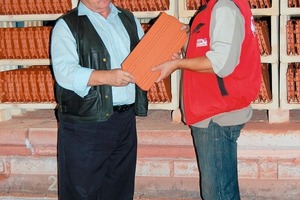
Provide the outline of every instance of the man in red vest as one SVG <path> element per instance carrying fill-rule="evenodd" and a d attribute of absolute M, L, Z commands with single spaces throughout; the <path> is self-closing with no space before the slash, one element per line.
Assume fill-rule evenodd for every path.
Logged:
<path fill-rule="evenodd" d="M 196 151 L 201 179 L 201 195 L 204 200 L 236 200 L 240 199 L 237 164 L 237 141 L 241 130 L 252 115 L 251 103 L 257 96 L 261 82 L 261 66 L 258 42 L 253 17 L 247 0 L 208 0 L 199 9 L 191 20 L 189 28 L 183 28 L 190 32 L 189 40 L 187 44 L 185 58 L 180 60 L 178 54 L 174 54 L 173 59 L 153 68 L 153 72 L 160 70 L 161 74 L 157 82 L 168 76 L 177 69 L 183 69 L 183 101 L 184 121 L 190 126 Z"/>

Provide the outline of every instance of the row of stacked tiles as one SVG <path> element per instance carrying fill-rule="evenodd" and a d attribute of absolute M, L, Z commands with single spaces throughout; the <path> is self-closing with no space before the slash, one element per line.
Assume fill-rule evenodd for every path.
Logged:
<path fill-rule="evenodd" d="M 49 47 L 50 35 L 52 27 L 46 26 L 40 27 L 34 27 L 12 28 L 0 28 L 0 59 L 38 59 L 49 58 Z M 270 44 L 268 24 L 267 20 L 256 20 L 258 32 L 260 48 L 261 55 L 270 55 L 271 49 Z M 291 39 L 288 40 L 288 49 L 299 53 L 300 49 L 300 44 L 299 40 L 300 36 L 296 35 L 295 32 L 296 29 L 291 29 L 293 30 L 287 32 L 288 34 L 288 38 L 296 38 L 293 40 Z M 145 32 L 150 28 L 150 25 L 143 25 Z M 299 19 L 294 27 L 299 26 Z M 295 24 L 294 21 L 296 20 L 292 20 L 292 22 L 287 24 Z M 290 30 L 291 25 L 286 27 Z M 295 45 L 290 43 L 294 41 Z M 295 48 L 291 48 L 292 45 Z"/>
<path fill-rule="evenodd" d="M 300 55 L 300 19 L 290 19 L 292 20 L 288 20 L 286 25 L 287 41 L 287 54 L 290 55 Z"/>
<path fill-rule="evenodd" d="M 53 103 L 55 102 L 54 89 L 54 80 L 49 66 L 31 66 L 31 67 L 0 72 L 0 103 L 9 102 L 22 102 L 26 103 L 37 102 L 48 102 Z M 159 82 L 153 84 L 148 93 L 148 98 L 149 102 L 154 103 L 160 103 L 171 102 L 172 97 L 171 94 L 171 86 L 170 77 L 169 77 Z"/>
<path fill-rule="evenodd" d="M 55 14 L 64 13 L 68 11 L 72 8 L 72 5 L 71 0 L 22 0 L 18 1 L 12 0 L 1 0 L 0 3 L 0 15 L 9 15 L 30 14 Z"/>
<path fill-rule="evenodd" d="M 300 63 L 290 63 L 288 64 L 287 75 L 287 101 L 290 103 L 299 103 L 300 101 Z"/>

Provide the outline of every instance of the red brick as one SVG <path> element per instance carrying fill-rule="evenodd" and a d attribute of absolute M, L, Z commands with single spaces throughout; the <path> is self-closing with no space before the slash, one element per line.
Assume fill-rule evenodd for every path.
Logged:
<path fill-rule="evenodd" d="M 186 158 L 195 158 L 195 151 L 193 146 L 181 145 L 139 145 L 138 148 L 138 157 L 141 158 L 150 157 L 169 158 L 181 158 L 179 157 Z"/>
<path fill-rule="evenodd" d="M 57 142 L 57 129 L 55 128 L 29 128 L 28 137 L 28 139 L 33 146 L 37 145 L 52 146 L 56 146 Z"/>
<path fill-rule="evenodd" d="M 279 162 L 278 167 L 278 178 L 281 179 L 295 179 L 300 180 L 300 158 L 296 159 L 290 160 L 288 160 L 281 162 Z"/>
<path fill-rule="evenodd" d="M 136 174 L 137 176 L 164 177 L 171 177 L 171 174 L 173 170 L 172 168 L 172 164 L 173 164 L 171 160 L 161 159 L 162 160 L 154 159 L 138 159 L 137 163 L 137 167 Z"/>
<path fill-rule="evenodd" d="M 53 156 L 57 154 L 57 129 L 55 128 L 30 128 L 28 134 L 28 140 L 35 154 L 35 155 L 44 156 Z"/>
<path fill-rule="evenodd" d="M 150 130 L 138 130 L 138 138 L 139 144 L 145 144 L 150 145 L 148 144 L 155 145 L 193 145 L 192 137 L 189 130 L 180 130 L 182 129 L 176 130 L 154 130 L 148 129 Z M 167 126 L 166 129 L 169 125 L 165 125 Z"/>
<path fill-rule="evenodd" d="M 11 168 L 11 173 L 13 174 L 17 174 L 21 175 L 22 174 L 56 174 L 57 170 L 57 159 L 55 156 L 51 157 L 36 156 L 26 157 L 21 156 L 17 157 L 12 157 L 10 158 Z"/>
<path fill-rule="evenodd" d="M 0 146 L 0 155 L 3 156 L 27 156 L 31 155 L 31 153 L 30 149 L 26 148 L 25 145 L 19 146 L 15 145 L 15 146 L 10 145 L 6 145 L 4 146 Z"/>
<path fill-rule="evenodd" d="M 187 160 L 181 159 L 183 160 L 178 160 L 174 161 L 174 177 L 195 177 L 195 178 L 199 177 L 199 172 L 197 163 L 196 158 L 192 160 L 190 159 L 185 159 Z"/>
<path fill-rule="evenodd" d="M 54 173 L 54 175 L 50 174 L 41 175 L 29 175 L 24 174 L 20 175 L 12 175 L 1 181 L 0 182 L 0 197 L 5 195 L 10 196 L 25 196 L 34 197 L 38 195 L 38 196 L 49 197 L 56 197 L 57 195 L 57 177 Z"/>
<path fill-rule="evenodd" d="M 10 176 L 11 171 L 11 167 L 9 166 L 11 166 L 9 160 L 8 160 L 4 158 L 0 160 L 0 182 L 4 180 L 5 179 Z"/>
<path fill-rule="evenodd" d="M 17 129 L 1 129 L 0 136 L 0 146 L 5 145 L 12 145 L 25 146 L 25 136 L 26 138 L 27 129 L 23 130 Z"/>
<path fill-rule="evenodd" d="M 238 161 L 238 169 L 239 177 L 243 178 L 256 179 L 258 178 L 258 160 L 254 160 L 243 159 Z"/>
<path fill-rule="evenodd" d="M 260 160 L 259 167 L 258 178 L 263 179 L 277 179 L 278 177 L 278 165 L 277 161 L 269 160 L 262 160 L 261 162 Z"/>

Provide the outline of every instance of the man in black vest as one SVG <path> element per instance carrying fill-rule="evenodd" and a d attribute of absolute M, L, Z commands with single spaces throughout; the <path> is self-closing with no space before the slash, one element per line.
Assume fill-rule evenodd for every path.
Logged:
<path fill-rule="evenodd" d="M 51 54 L 53 69 L 56 81 L 56 95 L 58 106 L 58 118 L 59 122 L 58 135 L 58 156 L 59 200 L 128 200 L 133 199 L 137 148 L 136 121 L 135 115 L 147 116 L 148 102 L 145 91 L 143 91 L 136 86 L 133 75 L 121 69 L 120 65 L 137 44 L 144 33 L 140 24 L 131 12 L 115 7 L 110 0 L 81 0 L 77 7 L 60 18 L 53 29 L 51 41 Z"/>

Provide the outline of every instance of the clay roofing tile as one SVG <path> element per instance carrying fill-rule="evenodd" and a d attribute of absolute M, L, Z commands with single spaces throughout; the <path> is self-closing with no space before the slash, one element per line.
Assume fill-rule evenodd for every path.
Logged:
<path fill-rule="evenodd" d="M 151 71 L 151 68 L 164 62 L 171 59 L 173 53 L 178 52 L 182 47 L 187 40 L 187 36 L 186 32 L 181 30 L 182 24 L 174 17 L 163 12 L 162 12 L 156 21 L 135 48 L 125 60 L 122 64 L 123 69 L 130 72 L 134 75 L 136 80 L 136 84 L 143 90 L 148 91 L 150 88 L 160 75 L 160 71 L 154 72 Z"/>

